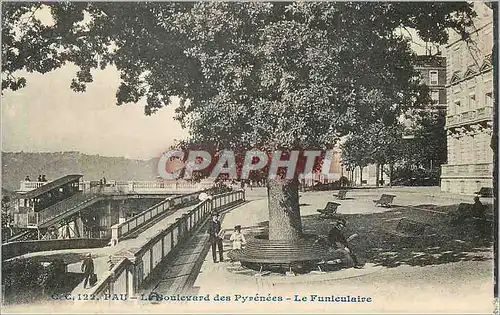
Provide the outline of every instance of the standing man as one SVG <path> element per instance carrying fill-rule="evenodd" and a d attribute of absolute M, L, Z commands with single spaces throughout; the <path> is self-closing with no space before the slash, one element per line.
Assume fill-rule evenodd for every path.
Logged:
<path fill-rule="evenodd" d="M 210 221 L 208 231 L 212 248 L 212 252 L 213 262 L 216 263 L 218 262 L 216 252 L 217 246 L 218 248 L 220 261 L 223 262 L 224 258 L 223 257 L 223 240 L 222 242 L 223 235 L 223 231 L 221 230 L 221 226 L 220 217 L 218 213 L 214 212 L 212 214 L 212 221 Z"/>
<path fill-rule="evenodd" d="M 90 277 L 91 278 L 93 276 L 94 272 L 94 265 L 93 260 L 90 253 L 89 253 L 83 261 L 81 266 L 81 270 L 84 274 L 84 289 L 88 288 L 87 287 L 87 283 L 89 285 L 89 289 L 92 286 Z"/>

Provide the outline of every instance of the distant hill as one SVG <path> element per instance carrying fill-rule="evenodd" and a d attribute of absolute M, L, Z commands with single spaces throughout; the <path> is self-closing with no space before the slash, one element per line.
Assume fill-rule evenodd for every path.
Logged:
<path fill-rule="evenodd" d="M 154 180 L 156 177 L 157 159 L 143 160 L 136 160 L 119 157 L 108 157 L 97 155 L 89 155 L 78 152 L 33 153 L 21 152 L 2 152 L 2 188 L 14 191 L 19 189 L 20 182 L 29 174 L 31 181 L 36 181 L 38 176 L 44 174 L 49 181 L 68 174 L 83 174 L 85 180 L 98 180 L 104 176 L 108 179 L 113 180 Z"/>

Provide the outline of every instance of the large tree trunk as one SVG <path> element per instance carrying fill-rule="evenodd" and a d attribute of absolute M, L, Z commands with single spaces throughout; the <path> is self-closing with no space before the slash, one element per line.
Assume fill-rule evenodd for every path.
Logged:
<path fill-rule="evenodd" d="M 381 164 L 380 169 L 381 182 L 385 184 L 384 179 L 384 168 L 385 164 Z"/>
<path fill-rule="evenodd" d="M 299 184 L 297 179 L 293 180 L 279 179 L 270 179 L 268 182 L 268 198 L 269 220 L 269 240 L 295 240 L 300 238 L 302 234 L 302 227 L 300 213 L 298 188 Z"/>
<path fill-rule="evenodd" d="M 363 182 L 363 168 L 364 167 L 360 166 L 360 186 L 362 186 Z"/>
<path fill-rule="evenodd" d="M 393 163 L 389 164 L 389 187 L 392 187 L 393 173 L 393 164 L 391 164 Z"/>
<path fill-rule="evenodd" d="M 376 187 L 379 187 L 379 181 L 380 167 L 379 163 L 376 163 Z"/>

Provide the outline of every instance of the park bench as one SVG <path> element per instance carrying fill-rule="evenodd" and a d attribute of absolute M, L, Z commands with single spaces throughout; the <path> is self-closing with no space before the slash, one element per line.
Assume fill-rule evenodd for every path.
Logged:
<path fill-rule="evenodd" d="M 494 196 L 493 188 L 489 187 L 481 187 L 479 191 L 474 193 L 475 194 L 481 197 L 486 197 L 490 198 Z"/>
<path fill-rule="evenodd" d="M 344 200 L 346 196 L 347 190 L 339 190 L 338 194 L 336 195 L 334 195 L 337 199 Z"/>
<path fill-rule="evenodd" d="M 425 232 L 427 225 L 423 223 L 405 218 L 401 218 L 397 225 L 394 229 L 386 229 L 385 231 L 389 234 L 398 237 L 406 239 L 413 239 L 422 238 L 425 236 Z"/>
<path fill-rule="evenodd" d="M 374 205 L 378 205 L 386 207 L 390 207 L 392 204 L 393 200 L 396 196 L 395 195 L 383 194 L 382 194 L 379 200 L 374 200 L 372 201 L 376 204 Z"/>
<path fill-rule="evenodd" d="M 337 213 L 337 209 L 341 204 L 333 202 L 328 202 L 325 207 L 324 209 L 317 209 L 317 212 L 319 212 L 321 218 L 331 218 L 335 217 Z"/>

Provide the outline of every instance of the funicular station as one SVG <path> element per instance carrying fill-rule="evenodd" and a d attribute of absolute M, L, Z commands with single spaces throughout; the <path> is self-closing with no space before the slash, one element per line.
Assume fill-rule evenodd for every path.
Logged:
<path fill-rule="evenodd" d="M 40 240 L 77 238 L 111 238 L 111 226 L 125 221 L 140 212 L 162 201 L 167 197 L 184 194 L 203 189 L 201 185 L 170 183 L 150 181 L 109 181 L 105 183 L 98 181 L 83 181 L 83 175 L 71 174 L 56 179 L 50 182 L 22 182 L 15 202 L 14 219 L 14 225 L 24 231 L 11 238 L 10 241 Z"/>
<path fill-rule="evenodd" d="M 85 292 L 98 296 L 117 292 L 135 294 L 153 284 L 155 280 L 177 281 L 178 285 L 187 286 L 195 279 L 208 248 L 206 226 L 214 213 L 229 211 L 245 202 L 245 191 L 209 180 L 194 183 L 185 181 L 106 181 L 84 181 L 82 175 L 74 174 L 64 176 L 50 182 L 22 182 L 15 201 L 14 223 L 24 231 L 2 243 L 2 261 L 7 264 L 17 264 L 17 259 L 33 258 L 45 268 L 53 263 L 52 256 L 60 255 L 65 265 L 64 277 L 79 271 L 81 262 L 73 262 L 74 257 L 92 252 L 98 282 L 86 291 L 82 291 L 81 283 L 72 282 L 67 284 L 74 294 Z M 185 249 L 195 254 L 183 255 Z M 158 276 L 164 269 L 166 273 L 162 277 Z"/>

